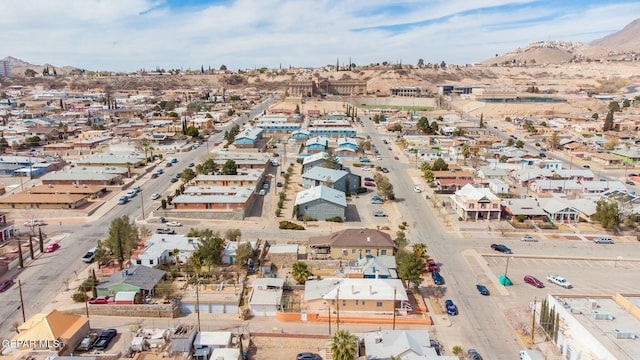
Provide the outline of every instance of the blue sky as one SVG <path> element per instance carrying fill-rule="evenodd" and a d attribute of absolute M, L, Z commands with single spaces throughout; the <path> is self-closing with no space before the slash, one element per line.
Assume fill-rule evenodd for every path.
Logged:
<path fill-rule="evenodd" d="M 35 64 L 51 63 L 57 66 L 71 65 L 91 70 L 133 71 L 140 69 L 218 67 L 222 64 L 233 70 L 260 67 L 319 66 L 351 61 L 359 65 L 387 61 L 392 63 L 415 64 L 421 58 L 427 63 L 465 64 L 481 61 L 536 41 L 557 40 L 588 42 L 621 29 L 640 15 L 640 1 L 634 0 L 394 0 L 58 0 L 22 0 L 3 5 L 0 26 L 0 58 L 10 55 Z"/>

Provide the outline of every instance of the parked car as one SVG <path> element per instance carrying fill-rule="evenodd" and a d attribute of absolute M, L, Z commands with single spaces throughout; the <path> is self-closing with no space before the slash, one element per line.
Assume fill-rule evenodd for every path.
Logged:
<path fill-rule="evenodd" d="M 501 244 L 491 244 L 491 248 L 496 251 L 501 252 L 507 254 L 512 254 L 512 250 L 505 245 Z"/>
<path fill-rule="evenodd" d="M 166 225 L 170 227 L 180 227 L 183 225 L 179 222 L 175 221 L 169 221 L 171 222 L 167 222 Z"/>
<path fill-rule="evenodd" d="M 265 196 L 267 192 L 265 189 L 261 189 L 259 192 L 260 197 L 261 196 Z"/>
<path fill-rule="evenodd" d="M 550 275 L 546 277 L 548 281 L 557 285 L 563 287 L 567 289 L 571 289 L 572 285 L 569 281 L 562 277 L 557 275 Z"/>
<path fill-rule="evenodd" d="M 127 196 L 121 196 L 123 197 L 119 198 L 118 203 L 119 205 L 123 205 L 128 203 L 129 199 Z"/>
<path fill-rule="evenodd" d="M 398 156 L 394 156 L 394 160 L 399 160 L 399 157 Z"/>
<path fill-rule="evenodd" d="M 86 263 L 90 263 L 93 262 L 95 253 L 97 249 L 95 248 L 91 248 L 93 249 L 89 249 L 82 258 L 82 261 Z"/>
<path fill-rule="evenodd" d="M 538 241 L 535 237 L 528 235 L 526 235 L 521 238 L 521 241 L 528 242 L 536 242 Z"/>
<path fill-rule="evenodd" d="M 372 169 L 369 167 L 362 167 L 362 169 L 361 167 L 362 171 L 369 171 Z"/>
<path fill-rule="evenodd" d="M 170 181 L 171 183 L 175 183 L 179 181 L 179 178 L 175 177 L 172 177 Z"/>
<path fill-rule="evenodd" d="M 296 360 L 319 360 L 322 358 L 317 354 L 316 354 L 308 352 L 302 352 L 304 353 L 299 353 L 296 358 Z"/>
<path fill-rule="evenodd" d="M 524 279 L 524 282 L 538 288 L 543 288 L 545 287 L 543 283 L 539 280 L 533 276 L 529 275 L 525 275 L 523 281 Z"/>
<path fill-rule="evenodd" d="M 632 186 L 635 186 L 635 183 L 634 182 L 629 180 L 630 181 L 625 181 L 625 184 Z"/>
<path fill-rule="evenodd" d="M 5 291 L 14 284 L 14 281 L 11 279 L 6 279 L 8 280 L 4 280 L 0 281 L 0 292 L 4 292 Z"/>
<path fill-rule="evenodd" d="M 389 170 L 385 167 L 383 167 L 382 170 L 383 173 L 389 173 Z"/>
<path fill-rule="evenodd" d="M 276 183 L 277 188 L 278 187 L 283 187 L 283 183 L 279 181 Z"/>
<path fill-rule="evenodd" d="M 372 198 L 370 201 L 371 204 L 382 204 L 385 202 L 380 198 Z"/>
<path fill-rule="evenodd" d="M 156 174 L 160 175 L 164 173 L 164 172 L 163 170 L 159 168 L 159 169 L 156 170 Z"/>
<path fill-rule="evenodd" d="M 178 162 L 177 158 L 173 158 L 170 160 L 171 161 L 169 162 L 174 164 Z"/>
<path fill-rule="evenodd" d="M 111 297 L 107 296 L 97 296 L 99 297 L 94 297 L 89 299 L 88 302 L 90 304 L 106 304 L 113 303 L 113 299 Z"/>
<path fill-rule="evenodd" d="M 427 270 L 430 272 L 435 272 L 440 270 L 439 267 L 434 259 L 428 259 L 427 262 Z"/>
<path fill-rule="evenodd" d="M 167 169 L 168 167 L 172 167 L 174 165 L 170 162 L 166 163 L 166 165 Z"/>
<path fill-rule="evenodd" d="M 376 187 L 376 184 L 373 182 L 369 181 L 365 181 L 364 184 L 365 186 L 370 187 Z"/>
<path fill-rule="evenodd" d="M 598 237 L 593 240 L 595 244 L 614 244 L 614 240 L 608 237 Z"/>
<path fill-rule="evenodd" d="M 162 196 L 158 193 L 153 193 L 151 196 L 151 200 L 156 200 L 160 198 Z"/>
<path fill-rule="evenodd" d="M 52 243 L 48 245 L 47 246 L 44 250 L 45 253 L 49 253 L 53 252 L 59 248 L 61 248 L 60 247 L 59 243 Z"/>
<path fill-rule="evenodd" d="M 39 220 L 33 219 L 32 220 L 26 221 L 24 224 L 24 226 L 40 226 L 45 225 L 45 222 L 43 220 Z"/>
<path fill-rule="evenodd" d="M 156 233 L 161 234 L 176 234 L 175 230 L 170 228 L 158 228 L 156 231 Z"/>
<path fill-rule="evenodd" d="M 188 167 L 193 167 L 196 165 L 192 162 L 188 164 Z"/>
<path fill-rule="evenodd" d="M 105 350 L 108 346 L 109 344 L 117 334 L 117 330 L 113 329 L 108 329 L 104 331 L 103 331 L 98 338 L 93 347 L 96 349 L 101 350 Z"/>
<path fill-rule="evenodd" d="M 371 177 L 364 177 L 364 179 L 362 180 L 366 181 L 375 182 L 375 180 Z"/>
<path fill-rule="evenodd" d="M 131 190 L 127 192 L 125 196 L 130 199 L 136 196 L 137 195 L 137 191 L 133 190 Z"/>
<path fill-rule="evenodd" d="M 583 165 L 583 168 L 590 169 L 590 165 Z"/>
<path fill-rule="evenodd" d="M 457 307 L 451 299 L 447 299 L 446 301 L 445 299 L 445 305 L 447 313 L 448 314 L 453 316 L 458 315 L 458 309 Z"/>
<path fill-rule="evenodd" d="M 414 186 L 413 190 L 415 191 L 413 192 L 420 193 L 423 191 L 417 186 Z"/>
<path fill-rule="evenodd" d="M 374 210 L 373 213 L 374 217 L 386 217 L 387 215 L 385 211 L 381 210 Z"/>
<path fill-rule="evenodd" d="M 480 294 L 484 296 L 489 296 L 490 294 L 490 293 L 486 286 L 485 286 L 481 284 L 477 284 L 476 287 Z"/>
<path fill-rule="evenodd" d="M 96 332 L 91 332 L 84 337 L 81 342 L 77 349 L 77 350 L 82 351 L 88 351 L 92 349 L 99 336 Z"/>
<path fill-rule="evenodd" d="M 142 191 L 142 190 L 140 186 L 136 186 L 132 189 L 138 193 Z"/>
<path fill-rule="evenodd" d="M 476 349 L 469 349 L 467 352 L 468 357 L 472 360 L 483 360 L 483 359 Z"/>
<path fill-rule="evenodd" d="M 441 274 L 437 271 L 433 272 L 432 273 L 432 278 L 434 282 L 435 285 L 444 285 L 444 279 Z"/>
<path fill-rule="evenodd" d="M 159 174 L 158 173 L 154 173 L 151 175 L 151 179 L 155 179 L 159 177 Z"/>

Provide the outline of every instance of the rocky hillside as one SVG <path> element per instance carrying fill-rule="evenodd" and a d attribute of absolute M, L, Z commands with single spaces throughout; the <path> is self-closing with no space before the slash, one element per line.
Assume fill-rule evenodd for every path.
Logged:
<path fill-rule="evenodd" d="M 636 19 L 621 30 L 617 32 L 591 42 L 590 45 L 617 51 L 640 53 L 640 19 Z"/>

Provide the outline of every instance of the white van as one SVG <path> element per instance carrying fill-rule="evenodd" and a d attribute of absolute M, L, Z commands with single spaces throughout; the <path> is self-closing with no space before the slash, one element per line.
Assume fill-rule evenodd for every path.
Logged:
<path fill-rule="evenodd" d="M 95 248 L 91 248 L 93 249 L 89 249 L 86 254 L 82 257 L 82 261 L 86 263 L 90 263 L 94 261 L 94 255 L 97 249 Z"/>

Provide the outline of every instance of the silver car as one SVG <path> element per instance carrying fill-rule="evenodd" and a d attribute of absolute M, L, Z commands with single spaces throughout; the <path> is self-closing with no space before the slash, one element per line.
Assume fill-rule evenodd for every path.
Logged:
<path fill-rule="evenodd" d="M 605 237 L 598 237 L 593 240 L 595 244 L 613 244 L 614 242 L 611 238 Z"/>

